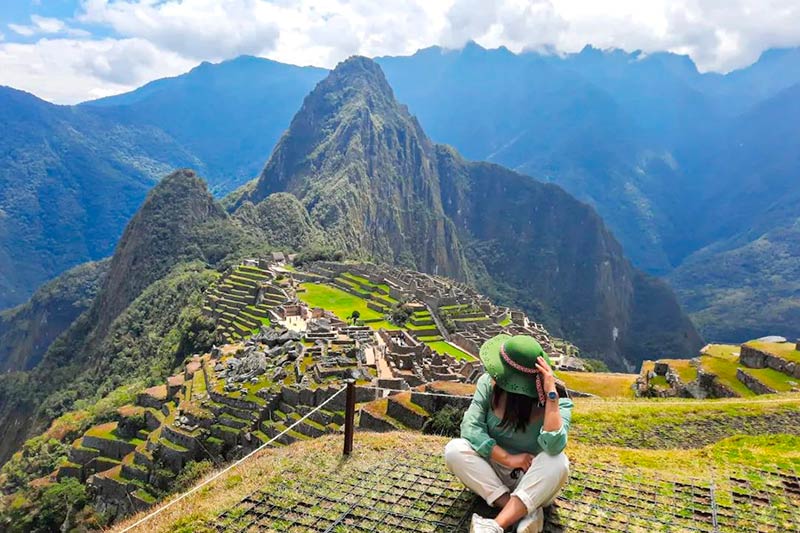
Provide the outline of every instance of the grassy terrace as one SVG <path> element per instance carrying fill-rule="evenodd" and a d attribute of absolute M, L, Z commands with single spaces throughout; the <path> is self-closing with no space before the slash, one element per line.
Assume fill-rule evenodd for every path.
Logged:
<path fill-rule="evenodd" d="M 738 355 L 739 347 L 734 345 L 711 345 L 708 349 L 706 354 L 701 356 L 700 361 L 700 367 L 709 372 L 715 374 L 718 378 L 719 382 L 727 386 L 741 396 L 752 396 L 755 394 L 736 378 L 736 371 L 740 366 L 738 362 Z"/>
<path fill-rule="evenodd" d="M 361 276 L 356 275 L 348 272 L 344 272 L 341 276 L 359 284 L 371 287 L 374 289 L 380 289 L 387 293 L 390 289 L 387 284 L 376 284 Z M 397 301 L 384 295 L 382 296 L 391 301 Z"/>
<path fill-rule="evenodd" d="M 430 341 L 424 343 L 437 352 L 450 355 L 459 360 L 473 361 L 477 359 L 470 354 L 444 341 Z"/>
<path fill-rule="evenodd" d="M 635 374 L 597 373 L 558 371 L 557 376 L 565 382 L 568 388 L 601 397 L 615 398 L 613 397 L 634 398 L 634 393 L 632 387 L 637 377 Z"/>
<path fill-rule="evenodd" d="M 555 508 L 564 520 L 588 515 L 595 518 L 588 523 L 607 524 L 609 515 L 624 521 L 631 513 L 630 502 L 649 500 L 646 520 L 685 520 L 689 527 L 658 529 L 665 531 L 691 531 L 694 520 L 705 519 L 692 513 L 699 502 L 694 498 L 683 499 L 677 483 L 699 483 L 706 488 L 713 478 L 717 502 L 727 506 L 732 514 L 720 515 L 720 532 L 749 531 L 790 531 L 785 522 L 773 528 L 741 522 L 774 514 L 757 512 L 732 491 L 743 489 L 730 476 L 747 479 L 754 485 L 744 493 L 765 495 L 755 487 L 765 485 L 761 478 L 749 468 L 789 470 L 800 468 L 800 427 L 781 424 L 800 408 L 800 397 L 780 396 L 769 399 L 696 400 L 623 400 L 577 399 L 568 452 L 572 465 L 571 479 Z M 382 434 L 358 431 L 352 456 L 344 461 L 341 455 L 341 436 L 325 437 L 265 451 L 212 482 L 209 486 L 168 509 L 134 531 L 217 531 L 221 514 L 234 509 L 243 511 L 230 513 L 225 518 L 235 520 L 247 511 L 238 503 L 257 489 L 282 501 L 303 502 L 289 506 L 300 514 L 309 512 L 309 500 L 302 497 L 334 478 L 354 482 L 372 495 L 391 487 L 393 482 L 387 477 L 374 488 L 367 473 L 386 467 L 412 468 L 435 470 L 448 488 L 408 492 L 390 504 L 399 513 L 413 508 L 428 509 L 426 498 L 453 497 L 463 489 L 442 465 L 441 451 L 448 438 L 405 431 Z M 281 523 L 263 519 L 258 525 L 263 531 L 282 531 Z M 370 523 L 378 531 L 398 531 L 389 523 Z M 777 506 L 797 513 L 788 495 Z M 359 498 L 346 501 L 342 510 L 335 509 L 335 519 Z M 466 506 L 455 511 L 448 504 L 441 511 L 469 514 Z M 659 496 L 655 501 L 641 490 L 654 489 Z M 584 531 L 578 522 L 564 531 Z M 140 518 L 133 517 L 117 527 L 117 531 Z M 625 531 L 654 531 L 645 526 Z M 239 522 L 229 530 L 247 530 Z M 600 515 L 592 514 L 592 508 L 600 504 Z M 348 496 L 336 494 L 337 502 Z M 433 528 L 418 531 L 439 531 Z"/>
<path fill-rule="evenodd" d="M 771 343 L 752 341 L 745 344 L 762 351 L 773 354 L 789 361 L 800 363 L 800 351 L 796 351 L 794 343 Z"/>
<path fill-rule="evenodd" d="M 789 392 L 798 387 L 798 380 L 783 373 L 770 368 L 757 369 L 747 368 L 743 367 L 743 371 L 751 375 L 769 387 L 779 392 Z"/>
<path fill-rule="evenodd" d="M 381 328 L 396 329 L 394 325 L 385 320 L 381 314 L 367 307 L 367 301 L 355 296 L 340 289 L 329 285 L 312 283 L 302 283 L 301 288 L 305 290 L 298 293 L 298 297 L 310 306 L 323 308 L 332 312 L 340 319 L 345 320 L 354 311 L 359 311 L 361 320 L 368 321 L 370 327 L 377 330 Z"/>

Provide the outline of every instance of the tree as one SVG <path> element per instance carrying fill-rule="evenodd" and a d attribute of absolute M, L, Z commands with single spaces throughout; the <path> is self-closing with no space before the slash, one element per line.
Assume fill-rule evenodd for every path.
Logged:
<path fill-rule="evenodd" d="M 347 319 L 350 323 L 352 325 L 356 325 L 361 316 L 359 311 L 357 310 L 353 310 L 351 314 L 349 315 Z"/>

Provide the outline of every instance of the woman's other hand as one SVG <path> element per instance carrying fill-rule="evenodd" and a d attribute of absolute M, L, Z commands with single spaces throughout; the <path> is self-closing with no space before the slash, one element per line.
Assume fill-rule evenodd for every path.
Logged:
<path fill-rule="evenodd" d="M 507 464 L 504 465 L 513 470 L 520 469 L 525 473 L 529 469 L 534 459 L 534 455 L 527 453 L 523 453 L 519 454 L 510 454 L 507 459 Z"/>

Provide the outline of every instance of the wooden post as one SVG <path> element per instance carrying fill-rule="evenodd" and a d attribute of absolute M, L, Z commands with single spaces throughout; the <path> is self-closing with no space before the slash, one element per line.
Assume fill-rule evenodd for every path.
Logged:
<path fill-rule="evenodd" d="M 346 385 L 345 416 L 344 445 L 343 454 L 348 457 L 352 451 L 353 446 L 354 428 L 355 402 L 355 384 L 354 380 L 348 380 Z"/>

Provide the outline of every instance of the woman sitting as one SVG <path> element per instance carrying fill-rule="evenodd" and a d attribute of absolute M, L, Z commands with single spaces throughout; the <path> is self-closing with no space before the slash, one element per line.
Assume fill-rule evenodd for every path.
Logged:
<path fill-rule="evenodd" d="M 569 462 L 564 452 L 573 404 L 569 398 L 560 396 L 549 359 L 535 339 L 529 336 L 498 335 L 481 346 L 480 356 L 487 373 L 479 378 L 473 399 L 463 418 L 460 438 L 450 441 L 445 448 L 444 455 L 447 466 L 467 487 L 501 511 L 494 520 L 473 515 L 470 532 L 500 533 L 517 523 L 517 533 L 534 533 L 542 531 L 544 523 L 542 508 L 552 503 L 568 479 Z M 562 396 L 566 396 L 565 389 L 560 387 Z"/>

